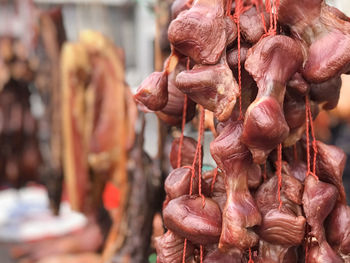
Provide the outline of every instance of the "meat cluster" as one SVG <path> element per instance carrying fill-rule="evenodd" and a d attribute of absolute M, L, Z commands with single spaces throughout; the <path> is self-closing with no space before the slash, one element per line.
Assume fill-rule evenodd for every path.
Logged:
<path fill-rule="evenodd" d="M 196 103 L 201 113 L 205 110 L 213 112 L 216 138 L 210 143 L 210 154 L 218 166 L 206 173 L 201 172 L 202 154 L 201 143 L 182 135 L 173 142 L 169 161 L 174 169 L 165 180 L 166 199 L 163 206 L 163 219 L 167 232 L 155 241 L 159 263 L 197 262 L 284 262 L 307 262 L 311 263 L 350 262 L 350 209 L 347 205 L 342 179 L 346 158 L 344 152 L 335 146 L 327 145 L 315 139 L 313 121 L 321 109 L 329 110 L 337 105 L 341 83 L 340 75 L 350 71 L 350 19 L 338 10 L 329 6 L 322 0 L 282 0 L 278 1 L 240 0 L 174 0 L 168 36 L 172 51 L 163 71 L 153 73 L 141 84 L 134 97 L 139 104 L 155 112 L 168 125 L 178 125 L 190 121 L 196 114 Z M 199 133 L 201 138 L 203 114 L 199 114 Z"/>

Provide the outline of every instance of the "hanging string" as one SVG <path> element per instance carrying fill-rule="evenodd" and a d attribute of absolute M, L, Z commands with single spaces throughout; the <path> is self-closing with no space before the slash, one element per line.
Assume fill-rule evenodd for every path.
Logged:
<path fill-rule="evenodd" d="M 316 160 L 318 151 L 317 148 L 316 140 L 314 130 L 313 124 L 313 120 L 312 116 L 311 107 L 308 108 L 309 116 L 309 120 L 311 131 L 312 139 L 313 139 L 312 143 L 313 149 L 313 173 L 314 177 L 318 179 L 317 175 L 316 174 Z"/>
<path fill-rule="evenodd" d="M 249 259 L 248 263 L 254 263 L 253 258 L 252 260 L 252 255 L 251 248 L 249 248 Z"/>
<path fill-rule="evenodd" d="M 186 121 L 188 98 L 186 94 L 184 94 L 184 100 L 182 118 L 182 122 L 181 133 L 179 142 L 179 146 L 177 160 L 177 168 L 181 167 L 182 149 L 184 136 L 184 132 Z M 190 68 L 190 59 L 188 56 L 187 61 L 187 70 L 191 69 Z"/>
<path fill-rule="evenodd" d="M 264 15 L 263 8 L 263 4 L 262 0 L 253 0 L 253 3 L 256 7 L 258 13 L 260 13 L 261 19 L 262 21 L 265 34 L 268 32 L 267 29 Z"/>
<path fill-rule="evenodd" d="M 198 168 L 199 186 L 199 191 L 198 189 L 199 194 L 202 198 L 203 202 L 203 207 L 205 204 L 205 198 L 203 194 L 202 193 L 201 181 L 202 179 L 202 160 L 201 155 L 202 157 L 202 151 L 201 142 L 204 132 L 204 131 L 205 111 L 202 105 L 199 107 L 200 111 L 200 119 L 198 133 L 198 145 L 197 143 L 198 151 L 198 159 L 199 157 L 198 164 Z"/>
<path fill-rule="evenodd" d="M 310 158 L 310 143 L 309 126 L 311 122 L 310 121 L 310 112 L 311 112 L 309 100 L 308 96 L 305 96 L 305 109 L 306 127 L 306 142 L 307 160 L 307 167 L 306 176 L 313 175 L 317 180 L 318 178 L 315 173 L 311 171 Z M 316 152 L 314 148 L 314 154 L 317 153 L 317 149 L 316 147 Z M 315 160 L 316 159 L 316 155 L 314 155 Z"/>
<path fill-rule="evenodd" d="M 183 255 L 182 259 L 182 263 L 186 263 L 186 253 L 187 243 L 187 239 L 185 238 L 184 242 Z"/>
<path fill-rule="evenodd" d="M 230 18 L 231 14 L 232 0 L 227 0 L 226 5 L 226 16 L 229 16 Z"/>
<path fill-rule="evenodd" d="M 263 166 L 263 178 L 265 182 L 267 178 L 267 165 L 266 160 Z"/>
<path fill-rule="evenodd" d="M 281 209 L 282 205 L 281 195 L 282 179 L 282 144 L 280 143 L 277 148 L 277 160 L 276 165 L 278 181 L 278 194 L 279 206 L 279 210 Z"/>
<path fill-rule="evenodd" d="M 214 173 L 211 185 L 211 193 L 213 193 L 214 187 L 216 181 L 218 170 L 218 168 L 215 168 L 214 171 Z"/>
<path fill-rule="evenodd" d="M 201 154 L 202 156 L 201 147 L 201 142 L 204 132 L 204 128 L 205 112 L 203 106 L 199 106 L 200 116 L 198 131 L 197 145 L 195 154 L 193 162 L 191 168 L 192 171 L 190 183 L 190 188 L 189 195 L 192 195 L 193 191 L 193 181 L 195 177 L 195 170 L 197 159 L 199 157 L 198 164 L 199 186 L 199 194 L 202 198 L 203 202 L 203 207 L 205 203 L 205 198 L 201 191 L 201 175 L 202 165 Z M 187 239 L 185 239 L 184 243 L 183 254 L 182 263 L 185 263 L 186 255 Z M 201 256 L 201 260 L 202 262 L 202 258 Z"/>

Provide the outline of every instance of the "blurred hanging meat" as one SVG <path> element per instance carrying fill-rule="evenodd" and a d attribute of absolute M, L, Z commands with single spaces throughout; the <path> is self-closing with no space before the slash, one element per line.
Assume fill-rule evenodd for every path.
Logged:
<path fill-rule="evenodd" d="M 40 61 L 37 66 L 35 78 L 34 82 L 45 108 L 44 114 L 40 119 L 40 131 L 39 136 L 40 148 L 43 158 L 42 176 L 44 183 L 48 190 L 51 207 L 57 214 L 61 200 L 63 176 L 62 159 L 62 152 L 61 148 L 62 144 L 61 132 L 60 87 L 60 54 L 63 43 L 66 39 L 65 30 L 63 24 L 63 18 L 61 10 L 57 8 L 42 12 L 39 18 L 39 33 L 38 42 L 35 53 Z"/>
<path fill-rule="evenodd" d="M 25 49 L 20 41 L 10 37 L 0 37 L 0 59 L 2 66 L 0 69 L 3 77 L 0 95 L 0 140 L 1 144 L 0 157 L 0 169 L 1 175 L 0 183 L 2 187 L 19 187 L 23 186 L 30 181 L 38 181 L 38 176 L 39 166 L 41 162 L 41 156 L 37 138 L 38 124 L 32 113 L 32 106 L 30 102 L 31 93 L 29 87 L 32 82 L 34 77 L 34 73 L 29 63 L 27 54 L 22 52 Z"/>
<path fill-rule="evenodd" d="M 126 183 L 126 152 L 133 144 L 133 126 L 136 119 L 136 109 L 124 81 L 124 73 L 122 53 L 107 39 L 100 34 L 92 31 L 85 31 L 80 34 L 79 43 L 68 43 L 64 45 L 62 56 L 62 118 L 65 179 L 70 200 L 74 209 L 88 211 L 98 204 L 98 200 L 87 200 L 87 194 L 93 190 L 95 198 L 100 196 L 106 180 L 112 180 L 117 186 Z M 92 171 L 92 181 L 90 181 L 89 171 Z M 94 188 L 90 189 L 90 184 L 94 184 Z M 95 44 L 98 39 L 100 45 Z M 128 109 L 124 105 L 128 102 Z"/>

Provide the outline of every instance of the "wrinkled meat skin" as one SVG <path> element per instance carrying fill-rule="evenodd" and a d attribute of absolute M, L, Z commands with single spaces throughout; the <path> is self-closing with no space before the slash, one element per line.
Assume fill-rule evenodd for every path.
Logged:
<path fill-rule="evenodd" d="M 261 14 L 257 12 L 256 8 L 252 7 L 245 12 L 241 14 L 240 19 L 240 27 L 241 33 L 243 37 L 246 41 L 250 43 L 254 43 L 258 42 L 265 32 Z M 263 15 L 265 22 L 266 28 L 268 31 L 269 27 L 269 23 L 268 14 L 264 12 Z"/>
<path fill-rule="evenodd" d="M 310 1 L 302 0 L 281 0 L 278 13 L 279 22 L 289 26 L 293 35 L 297 38 L 301 38 L 304 43 L 309 47 L 307 60 L 303 70 L 303 75 L 307 81 L 315 83 L 321 83 L 348 71 L 350 66 L 350 22 L 344 20 L 324 3 L 322 0 L 314 0 Z"/>
<path fill-rule="evenodd" d="M 325 241 L 325 236 L 323 224 L 325 219 L 329 214 L 332 210 L 336 202 L 338 196 L 338 192 L 335 186 L 317 180 L 313 176 L 309 175 L 305 180 L 305 185 L 303 197 L 303 206 L 304 212 L 306 216 L 307 222 L 311 227 L 311 231 L 310 233 L 320 244 Z"/>
<path fill-rule="evenodd" d="M 339 148 L 335 146 L 325 144 L 317 140 L 317 149 L 318 151 L 316 163 L 316 173 L 320 179 L 324 181 L 332 184 L 336 186 L 339 193 L 339 197 L 341 202 L 346 203 L 346 195 L 342 181 L 342 177 L 346 161 L 346 154 Z"/>
<path fill-rule="evenodd" d="M 330 245 L 340 252 L 345 255 L 350 253 L 350 207 L 342 203 L 338 203 L 332 212 L 329 216 L 326 221 L 326 228 L 325 226 L 326 231 L 327 239 Z"/>
<path fill-rule="evenodd" d="M 340 90 L 342 83 L 342 81 L 340 77 L 335 77 L 325 82 L 318 84 L 311 84 L 310 94 L 310 98 L 315 101 L 319 103 L 326 103 L 323 105 L 323 109 L 327 110 L 331 110 L 337 106 L 340 94 Z"/>
<path fill-rule="evenodd" d="M 163 211 L 163 217 L 165 226 L 179 235 L 193 242 L 191 243 L 205 245 L 207 244 L 218 243 L 221 231 L 221 224 L 222 222 L 220 209 L 216 203 L 209 198 L 206 198 L 204 207 L 203 208 L 202 197 L 185 195 L 170 201 Z"/>
<path fill-rule="evenodd" d="M 265 240 L 272 243 L 276 244 L 280 244 L 286 246 L 296 246 L 301 244 L 304 237 L 305 229 L 305 225 L 306 219 L 302 216 L 296 216 L 292 214 L 281 212 L 277 209 L 273 209 L 263 216 L 263 220 L 260 228 L 259 229 L 259 236 Z"/>
<path fill-rule="evenodd" d="M 219 121 L 225 121 L 230 117 L 236 102 L 236 99 L 239 94 L 238 84 L 234 78 L 230 69 L 227 64 L 225 55 L 217 65 L 196 65 L 191 71 L 183 71 L 177 75 L 176 82 L 177 87 L 184 93 L 188 95 L 193 101 L 201 105 L 205 108 L 213 112 Z"/>
<path fill-rule="evenodd" d="M 170 230 L 161 236 L 155 238 L 155 246 L 157 253 L 157 262 L 162 263 L 180 263 L 182 262 L 184 243 L 184 238 L 180 237 L 171 231 Z M 186 259 L 190 258 L 193 254 L 194 250 L 194 246 L 189 242 L 187 242 L 186 253 Z"/>
<path fill-rule="evenodd" d="M 223 220 L 222 231 L 219 244 L 219 248 L 224 251 L 228 251 L 233 248 L 237 248 L 244 250 L 257 244 L 258 240 L 258 236 L 249 228 L 254 226 L 260 224 L 261 217 L 254 200 L 249 191 L 248 186 L 248 174 L 249 168 L 253 165 L 250 154 L 245 145 L 241 143 L 240 139 L 243 127 L 241 120 L 236 122 L 230 121 L 225 126 L 218 137 L 211 143 L 210 148 L 211 153 L 218 166 L 225 173 L 225 184 L 227 195 L 227 200 L 223 212 Z"/>
<path fill-rule="evenodd" d="M 155 111 L 162 110 L 166 105 L 168 101 L 167 76 L 164 72 L 153 72 L 142 82 L 134 96 L 135 100 L 142 103 L 144 105 L 150 110 Z"/>
<path fill-rule="evenodd" d="M 263 218 L 261 226 L 259 228 L 259 234 L 261 238 L 269 242 L 289 247 L 300 244 L 304 238 L 305 226 L 305 219 L 302 215 L 300 206 L 296 204 L 300 201 L 302 193 L 302 187 L 301 183 L 291 176 L 283 174 L 281 191 L 282 205 L 281 210 L 279 210 L 279 204 L 277 192 L 278 184 L 278 179 L 276 175 L 270 178 L 260 186 L 256 194 L 256 201 Z M 289 187 L 294 183 L 295 187 Z M 298 202 L 294 204 L 293 200 Z"/>
<path fill-rule="evenodd" d="M 181 162 L 180 166 L 192 166 L 192 165 L 195 155 L 197 145 L 197 141 L 192 138 L 184 136 L 182 145 L 181 150 Z M 180 138 L 177 138 L 173 140 L 171 148 L 170 157 L 170 163 L 173 169 L 177 168 L 179 146 Z M 196 162 L 197 164 L 198 162 L 198 157 Z M 200 157 L 203 158 L 203 156 Z"/>
<path fill-rule="evenodd" d="M 283 103 L 286 87 L 286 83 L 295 73 L 301 65 L 303 59 L 300 47 L 295 41 L 288 37 L 279 35 L 266 37 L 259 41 L 254 47 L 249 50 L 245 66 L 246 70 L 252 75 L 258 86 L 258 94 L 254 102 L 248 108 L 245 117 L 242 140 L 248 147 L 253 154 L 254 162 L 261 164 L 265 162 L 267 156 L 276 146 L 287 138 L 289 132 L 289 128 L 284 117 L 283 110 Z"/>
<path fill-rule="evenodd" d="M 229 18 L 224 15 L 224 0 L 200 0 L 195 1 L 191 9 L 181 12 L 171 23 L 168 30 L 168 35 L 170 43 L 174 46 L 176 50 L 184 55 L 189 57 L 199 64 L 216 64 L 219 60 L 228 42 L 232 41 L 232 36 L 229 36 L 230 31 L 232 31 L 233 25 Z M 229 26 L 226 24 L 232 24 Z"/>

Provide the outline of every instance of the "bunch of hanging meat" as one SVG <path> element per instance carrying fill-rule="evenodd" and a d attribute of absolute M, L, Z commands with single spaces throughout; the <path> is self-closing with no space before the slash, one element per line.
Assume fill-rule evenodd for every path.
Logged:
<path fill-rule="evenodd" d="M 315 139 L 313 122 L 321 109 L 330 110 L 337 105 L 341 83 L 340 75 L 350 73 L 350 19 L 338 10 L 328 5 L 322 0 L 286 0 L 274 1 L 212 0 L 175 0 L 172 6 L 172 20 L 167 31 L 172 53 L 165 63 L 163 72 L 155 72 L 143 81 L 134 97 L 142 107 L 155 112 L 166 124 L 181 126 L 181 122 L 190 121 L 196 114 L 196 107 L 200 112 L 197 118 L 203 122 L 203 110 L 213 112 L 214 119 L 204 121 L 215 125 L 215 138 L 210 144 L 210 154 L 218 166 L 211 171 L 202 173 L 201 166 L 203 156 L 200 142 L 185 136 L 174 139 L 169 159 L 173 169 L 165 181 L 166 198 L 163 209 L 163 217 L 166 233 L 155 240 L 158 262 L 167 263 L 194 262 L 277 262 L 281 263 L 294 262 L 325 263 L 350 262 L 350 208 L 347 204 L 342 179 L 346 156 L 342 150 L 334 146 L 327 145 Z"/>

